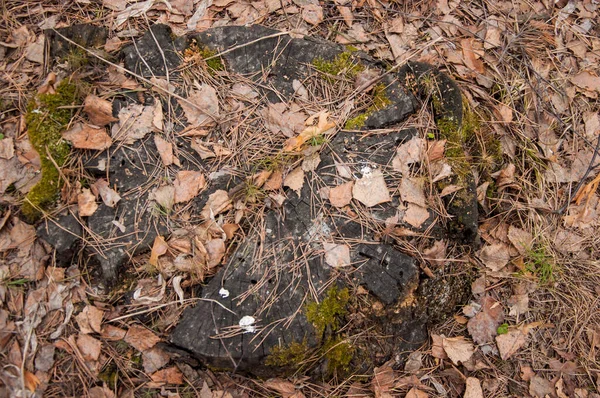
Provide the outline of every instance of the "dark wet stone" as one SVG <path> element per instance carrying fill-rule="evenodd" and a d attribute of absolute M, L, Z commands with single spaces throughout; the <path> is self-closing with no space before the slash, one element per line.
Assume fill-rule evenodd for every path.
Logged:
<path fill-rule="evenodd" d="M 99 48 L 105 44 L 107 37 L 108 31 L 106 27 L 87 24 L 78 24 L 70 26 L 56 29 L 56 31 L 49 29 L 44 32 L 50 44 L 50 54 L 52 58 L 62 58 L 68 55 L 72 52 L 81 52 L 82 50 L 59 35 L 61 35 L 87 49 Z"/>
<path fill-rule="evenodd" d="M 418 269 L 415 259 L 407 255 L 396 250 L 390 246 L 378 244 L 377 245 L 361 244 L 355 248 L 355 256 L 356 260 L 359 264 L 360 275 L 368 290 L 387 305 L 393 304 L 399 299 L 405 298 L 409 293 L 415 289 L 418 284 Z"/>
<path fill-rule="evenodd" d="M 80 221 L 73 215 L 69 212 L 60 213 L 55 219 L 47 219 L 37 227 L 37 236 L 51 245 L 56 250 L 56 264 L 63 267 L 70 266 L 73 257 L 79 249 L 81 244 L 80 240 L 82 235 L 83 229 Z"/>
<path fill-rule="evenodd" d="M 177 48 L 174 39 L 176 39 L 168 25 L 156 24 L 138 40 L 135 45 L 131 45 L 123 49 L 124 61 L 125 67 L 129 70 L 147 78 L 158 76 L 163 77 L 167 75 L 167 68 L 170 75 L 174 74 L 181 61 L 178 51 L 184 48 Z"/>

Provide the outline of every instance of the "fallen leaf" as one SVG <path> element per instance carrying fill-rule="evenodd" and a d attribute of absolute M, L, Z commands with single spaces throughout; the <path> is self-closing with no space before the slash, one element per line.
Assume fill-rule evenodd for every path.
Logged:
<path fill-rule="evenodd" d="M 466 38 L 460 40 L 465 65 L 470 69 L 478 73 L 483 74 L 485 70 L 483 62 L 479 58 L 474 49 L 475 42 L 475 38 Z"/>
<path fill-rule="evenodd" d="M 428 398 L 429 396 L 426 392 L 419 389 L 415 387 L 412 387 L 405 396 L 405 398 Z"/>
<path fill-rule="evenodd" d="M 511 123 L 513 119 L 513 108 L 503 103 L 498 103 L 495 108 L 497 114 L 500 118 L 498 120 L 504 123 Z"/>
<path fill-rule="evenodd" d="M 62 133 L 62 137 L 67 140 L 70 141 L 75 148 L 97 150 L 104 150 L 108 148 L 112 145 L 112 139 L 106 132 L 105 128 L 92 126 L 88 124 L 79 123 L 75 123 L 72 128 Z"/>
<path fill-rule="evenodd" d="M 97 126 L 102 127 L 112 122 L 118 121 L 120 119 L 114 118 L 112 112 L 112 103 L 106 100 L 94 95 L 89 95 L 84 100 L 83 109 L 91 123 Z"/>
<path fill-rule="evenodd" d="M 38 377 L 34 374 L 25 369 L 24 372 L 24 380 L 26 389 L 31 392 L 35 392 L 41 382 Z"/>
<path fill-rule="evenodd" d="M 102 327 L 101 329 L 102 319 L 105 312 L 94 306 L 87 305 L 75 318 L 79 326 L 81 333 L 87 334 L 96 332 L 97 333 L 101 333 Z"/>
<path fill-rule="evenodd" d="M 583 119 L 585 127 L 585 134 L 588 139 L 594 139 L 600 132 L 600 113 L 592 111 L 588 111 L 583 113 Z"/>
<path fill-rule="evenodd" d="M 312 172 L 316 170 L 321 161 L 321 159 L 318 152 L 316 152 L 305 156 L 301 165 L 302 169 L 306 172 Z"/>
<path fill-rule="evenodd" d="M 415 228 L 419 228 L 429 217 L 430 215 L 427 209 L 413 203 L 409 203 L 406 210 L 404 214 L 403 221 L 409 224 Z"/>
<path fill-rule="evenodd" d="M 395 377 L 393 369 L 389 365 L 385 365 L 381 367 L 376 367 L 374 370 L 374 376 L 371 381 L 371 387 L 376 397 L 386 397 L 386 394 L 389 394 L 390 390 L 394 387 Z"/>
<path fill-rule="evenodd" d="M 122 25 L 129 19 L 137 17 L 142 15 L 149 11 L 154 4 L 154 0 L 145 1 L 134 3 L 123 10 L 117 14 L 115 20 L 114 25 L 114 29 L 118 29 Z"/>
<path fill-rule="evenodd" d="M 109 187 L 109 183 L 104 179 L 100 178 L 93 184 L 91 186 L 92 191 L 96 194 L 100 195 L 105 205 L 112 208 L 119 202 L 121 198 L 116 191 Z"/>
<path fill-rule="evenodd" d="M 179 100 L 178 101 L 184 111 L 188 123 L 194 127 L 205 127 L 215 125 L 216 121 L 215 121 L 219 116 L 219 103 L 216 91 L 212 86 L 206 84 L 197 85 L 197 90 L 195 90 L 188 96 L 187 101 Z"/>
<path fill-rule="evenodd" d="M 296 393 L 296 389 L 293 383 L 279 378 L 272 379 L 268 379 L 263 383 L 263 387 L 276 391 L 280 394 L 285 398 L 291 397 Z"/>
<path fill-rule="evenodd" d="M 473 377 L 469 377 L 466 379 L 465 392 L 462 398 L 484 398 L 482 386 L 478 378 Z"/>
<path fill-rule="evenodd" d="M 297 167 L 297 168 L 293 170 L 284 178 L 283 183 L 284 186 L 288 187 L 297 193 L 299 197 L 304 183 L 304 171 L 301 167 Z"/>
<path fill-rule="evenodd" d="M 148 350 L 147 350 L 142 353 L 142 358 L 144 371 L 148 374 L 153 373 L 165 366 L 170 360 L 170 355 L 163 350 L 157 347 L 154 347 Z"/>
<path fill-rule="evenodd" d="M 350 181 L 329 189 L 329 199 L 332 205 L 336 207 L 341 208 L 349 204 L 353 197 L 353 191 L 354 181 Z"/>
<path fill-rule="evenodd" d="M 55 362 L 54 358 L 55 350 L 55 346 L 51 344 L 45 344 L 39 348 L 35 358 L 35 369 L 39 371 L 48 372 L 53 366 Z"/>
<path fill-rule="evenodd" d="M 171 211 L 175 202 L 174 200 L 175 190 L 174 186 L 170 185 L 165 185 L 167 186 L 162 186 L 155 189 L 150 195 L 150 199 L 156 201 L 161 207 L 167 211 Z"/>
<path fill-rule="evenodd" d="M 173 145 L 160 136 L 155 134 L 154 137 L 154 142 L 158 151 L 163 164 L 166 167 L 172 164 L 178 164 L 180 161 L 175 161 L 173 150 Z"/>
<path fill-rule="evenodd" d="M 198 138 L 194 138 L 191 142 L 191 148 L 195 150 L 200 156 L 203 160 L 216 157 L 216 154 L 211 150 L 209 148 L 202 144 L 203 142 L 202 140 Z"/>
<path fill-rule="evenodd" d="M 434 358 L 443 359 L 447 359 L 448 357 L 443 347 L 443 340 L 445 339 L 445 335 L 441 335 L 431 334 L 432 342 L 431 350 L 431 354 Z"/>
<path fill-rule="evenodd" d="M 443 240 L 438 240 L 440 241 L 435 241 L 433 245 L 429 248 L 428 248 L 423 251 L 424 259 L 435 265 L 442 266 L 446 264 L 446 256 L 447 242 Z"/>
<path fill-rule="evenodd" d="M 129 328 L 124 338 L 125 342 L 132 346 L 139 351 L 143 352 L 155 346 L 161 339 L 151 331 L 141 326 L 137 325 L 133 325 L 129 327 Z"/>
<path fill-rule="evenodd" d="M 498 27 L 492 26 L 488 26 L 486 30 L 485 39 L 483 45 L 485 50 L 490 49 L 498 47 L 502 45 L 502 31 Z"/>
<path fill-rule="evenodd" d="M 534 397 L 539 398 L 544 398 L 548 396 L 554 396 L 555 391 L 553 383 L 540 376 L 536 375 L 531 378 L 529 388 L 529 394 Z"/>
<path fill-rule="evenodd" d="M 437 140 L 433 141 L 427 141 L 427 155 L 429 162 L 434 162 L 444 158 L 445 150 L 446 140 Z"/>
<path fill-rule="evenodd" d="M 432 167 L 432 172 L 435 172 L 434 177 L 432 180 L 433 183 L 435 183 L 442 180 L 447 178 L 453 175 L 452 167 L 448 164 L 444 162 L 438 162 L 433 165 L 436 167 Z"/>
<path fill-rule="evenodd" d="M 196 197 L 206 186 L 206 181 L 203 173 L 198 171 L 182 170 L 177 173 L 174 183 L 174 203 L 184 203 Z"/>
<path fill-rule="evenodd" d="M 114 393 L 108 386 L 104 385 L 102 386 L 98 386 L 90 388 L 87 393 L 87 398 L 115 398 L 115 394 Z"/>
<path fill-rule="evenodd" d="M 322 8 L 319 4 L 310 3 L 303 6 L 301 14 L 303 20 L 310 24 L 317 26 L 321 22 L 322 22 L 324 17 Z"/>
<path fill-rule="evenodd" d="M 519 316 L 525 314 L 529 309 L 528 305 L 529 303 L 529 298 L 527 293 L 522 294 L 515 294 L 507 300 L 507 304 L 509 307 L 509 316 Z"/>
<path fill-rule="evenodd" d="M 333 121 L 329 121 L 329 112 L 322 111 L 309 117 L 305 122 L 306 128 L 297 136 L 289 138 L 284 146 L 283 151 L 288 152 L 292 152 L 300 150 L 304 143 L 315 137 L 316 137 L 328 134 L 337 126 Z M 317 117 L 318 121 L 316 125 L 312 124 Z"/>
<path fill-rule="evenodd" d="M 351 4 L 350 0 L 335 0 L 336 7 L 338 11 L 344 20 L 344 21 L 349 28 L 353 25 L 354 17 L 351 8 Z"/>
<path fill-rule="evenodd" d="M 118 116 L 119 122 L 112 125 L 111 130 L 111 135 L 114 140 L 122 141 L 126 144 L 132 144 L 136 141 L 143 138 L 153 130 L 152 122 L 154 115 L 154 106 L 145 106 L 138 104 L 132 104 L 127 107 L 121 109 Z"/>
<path fill-rule="evenodd" d="M 278 190 L 282 187 L 283 183 L 283 174 L 281 170 L 275 170 L 267 180 L 262 188 L 266 191 L 273 191 Z"/>
<path fill-rule="evenodd" d="M 403 177 L 401 181 L 399 189 L 401 198 L 403 201 L 416 204 L 422 207 L 426 207 L 426 199 L 423 190 L 422 184 L 415 178 L 407 177 Z"/>
<path fill-rule="evenodd" d="M 480 312 L 470 319 L 467 325 L 468 330 L 474 342 L 478 344 L 487 344 L 493 342 L 494 338 L 497 334 L 497 329 L 498 327 L 504 319 L 504 310 L 502 306 L 499 302 L 488 296 L 487 296 L 482 299 L 481 304 L 482 308 Z"/>
<path fill-rule="evenodd" d="M 98 340 L 87 334 L 80 333 L 77 338 L 77 345 L 85 361 L 97 361 L 100 355 L 102 343 Z"/>
<path fill-rule="evenodd" d="M 201 212 L 201 216 L 206 220 L 212 219 L 217 216 L 217 215 L 230 209 L 232 205 L 227 191 L 222 190 L 218 190 L 211 194 L 210 194 L 208 199 L 204 207 Z"/>
<path fill-rule="evenodd" d="M 280 134 L 280 133 L 289 138 L 301 133 L 305 128 L 304 123 L 306 119 L 306 115 L 304 113 L 294 109 L 288 109 L 286 103 L 278 103 L 274 104 L 270 103 L 267 106 L 259 111 L 266 128 L 270 130 L 274 134 Z"/>
<path fill-rule="evenodd" d="M 350 265 L 350 249 L 348 245 L 343 244 L 339 244 L 327 242 L 323 242 L 325 253 L 325 262 L 330 266 L 334 268 L 342 267 Z"/>
<path fill-rule="evenodd" d="M 149 264 L 155 267 L 158 267 L 158 261 L 159 257 L 167 253 L 169 246 L 161 235 L 155 237 L 150 257 L 148 261 Z"/>
<path fill-rule="evenodd" d="M 156 383 L 176 384 L 179 385 L 184 383 L 183 379 L 183 375 L 177 367 L 174 366 L 169 368 L 158 371 L 151 375 L 150 376 L 151 380 Z"/>
<path fill-rule="evenodd" d="M 352 188 L 352 192 L 353 198 L 359 201 L 367 207 L 371 207 L 383 203 L 392 201 L 383 175 L 380 170 L 376 169 L 377 170 L 363 173 L 362 178 L 357 180 Z"/>
<path fill-rule="evenodd" d="M 415 136 L 407 142 L 402 144 L 397 148 L 395 157 L 392 162 L 392 166 L 395 171 L 406 173 L 409 171 L 409 166 L 412 164 L 421 162 L 423 154 L 425 142 L 423 139 Z"/>
<path fill-rule="evenodd" d="M 475 351 L 474 345 L 463 336 L 451 338 L 444 338 L 442 341 L 442 345 L 449 359 L 456 365 L 469 361 Z"/>
<path fill-rule="evenodd" d="M 100 334 L 102 338 L 111 341 L 116 341 L 124 339 L 127 333 L 125 330 L 109 324 L 107 324 L 102 328 L 102 332 Z"/>
<path fill-rule="evenodd" d="M 487 245 L 482 248 L 478 256 L 485 266 L 495 272 L 499 271 L 504 268 L 510 259 L 509 250 L 508 245 L 501 243 L 496 243 L 498 244 Z"/>
<path fill-rule="evenodd" d="M 37 38 L 35 42 L 30 43 L 25 50 L 25 58 L 30 61 L 35 63 L 42 64 L 44 63 L 45 38 L 44 34 L 40 34 Z"/>
<path fill-rule="evenodd" d="M 419 351 L 415 351 L 409 355 L 404 367 L 404 371 L 410 373 L 416 373 L 422 368 L 423 364 L 422 360 L 423 354 L 423 353 Z"/>
<path fill-rule="evenodd" d="M 587 71 L 583 71 L 570 79 L 572 83 L 580 88 L 591 91 L 595 91 L 600 92 L 600 77 L 593 75 Z"/>
<path fill-rule="evenodd" d="M 78 213 L 80 217 L 92 216 L 97 209 L 98 207 L 95 196 L 91 193 L 90 189 L 83 188 L 81 193 L 79 193 L 77 197 L 78 205 Z"/>
<path fill-rule="evenodd" d="M 533 240 L 533 236 L 528 232 L 522 229 L 510 225 L 507 236 L 512 245 L 516 248 L 520 255 L 524 256 L 528 254 L 532 250 Z"/>
<path fill-rule="evenodd" d="M 207 264 L 210 269 L 220 264 L 224 256 L 226 250 L 225 241 L 222 239 L 214 239 L 204 243 L 204 245 L 206 250 L 208 254 L 208 260 Z"/>
<path fill-rule="evenodd" d="M 0 140 L 0 158 L 6 159 L 10 159 L 15 155 L 14 141 L 12 137 L 6 137 Z"/>
<path fill-rule="evenodd" d="M 519 350 L 527 341 L 527 331 L 520 328 L 510 328 L 507 333 L 496 336 L 496 343 L 502 360 L 507 360 Z"/>

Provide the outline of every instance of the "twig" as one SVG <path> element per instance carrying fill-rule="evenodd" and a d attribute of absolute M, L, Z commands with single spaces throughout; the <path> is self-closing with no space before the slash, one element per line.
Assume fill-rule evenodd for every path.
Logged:
<path fill-rule="evenodd" d="M 166 303 L 144 310 L 125 315 L 115 318 L 107 320 L 107 322 L 114 322 L 129 318 L 140 315 L 160 309 L 170 305 L 180 303 L 179 299 L 178 301 L 173 301 Z M 212 299 L 196 298 L 194 299 L 188 299 L 184 300 L 185 302 L 200 301 L 204 301 L 211 302 L 215 303 L 220 306 L 227 311 L 235 315 L 237 315 L 235 312 L 229 309 L 222 304 L 215 300 Z"/>

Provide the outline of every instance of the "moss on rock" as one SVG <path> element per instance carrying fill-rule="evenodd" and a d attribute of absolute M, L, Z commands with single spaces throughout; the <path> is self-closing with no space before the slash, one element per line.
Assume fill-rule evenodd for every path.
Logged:
<path fill-rule="evenodd" d="M 64 80 L 57 86 L 55 94 L 42 94 L 37 96 L 29 103 L 26 118 L 29 140 L 40 156 L 42 177 L 39 183 L 32 188 L 26 197 L 21 209 L 22 213 L 29 221 L 33 222 L 39 219 L 45 210 L 49 209 L 56 201 L 62 184 L 59 168 L 66 164 L 70 151 L 70 144 L 62 138 L 62 133 L 69 123 L 73 114 L 73 110 L 70 106 L 77 102 L 77 87 L 72 81 Z"/>

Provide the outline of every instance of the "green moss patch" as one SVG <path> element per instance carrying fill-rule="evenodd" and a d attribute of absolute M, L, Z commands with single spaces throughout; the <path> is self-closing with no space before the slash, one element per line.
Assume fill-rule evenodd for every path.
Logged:
<path fill-rule="evenodd" d="M 65 164 L 69 156 L 70 146 L 67 141 L 63 140 L 61 134 L 70 122 L 73 115 L 72 105 L 77 103 L 77 86 L 70 81 L 64 80 L 56 88 L 56 93 L 38 95 L 29 103 L 26 118 L 29 140 L 40 156 L 42 177 L 39 183 L 32 188 L 26 197 L 21 209 L 24 216 L 30 221 L 35 221 L 41 217 L 43 211 L 47 210 L 56 202 L 62 183 L 59 168 Z"/>
<path fill-rule="evenodd" d="M 349 290 L 346 288 L 340 290 L 336 287 L 329 289 L 325 298 L 320 303 L 314 302 L 306 304 L 305 313 L 307 319 L 315 328 L 317 336 L 322 337 L 325 331 L 335 332 L 339 327 L 339 320 L 345 316 L 347 312 L 347 307 L 350 297 Z"/>
<path fill-rule="evenodd" d="M 392 102 L 389 98 L 386 93 L 386 87 L 383 83 L 379 83 L 373 88 L 372 99 L 372 105 L 368 107 L 366 111 L 352 118 L 348 119 L 345 124 L 344 128 L 348 130 L 357 130 L 362 128 L 365 124 L 367 119 L 374 113 L 392 104 Z"/>
<path fill-rule="evenodd" d="M 218 71 L 225 71 L 225 66 L 221 58 L 216 56 L 218 53 L 215 51 L 202 44 L 199 44 L 194 38 L 191 43 L 184 53 L 185 56 L 190 58 L 196 55 L 200 56 L 201 58 L 205 60 L 209 73 L 213 74 Z"/>
<path fill-rule="evenodd" d="M 324 60 L 321 58 L 315 58 L 312 63 L 317 70 L 329 76 L 325 76 L 328 81 L 332 82 L 335 80 L 331 76 L 341 76 L 352 80 L 357 74 L 365 69 L 363 65 L 354 61 L 351 51 L 346 51 L 337 55 L 333 60 L 329 61 Z"/>

